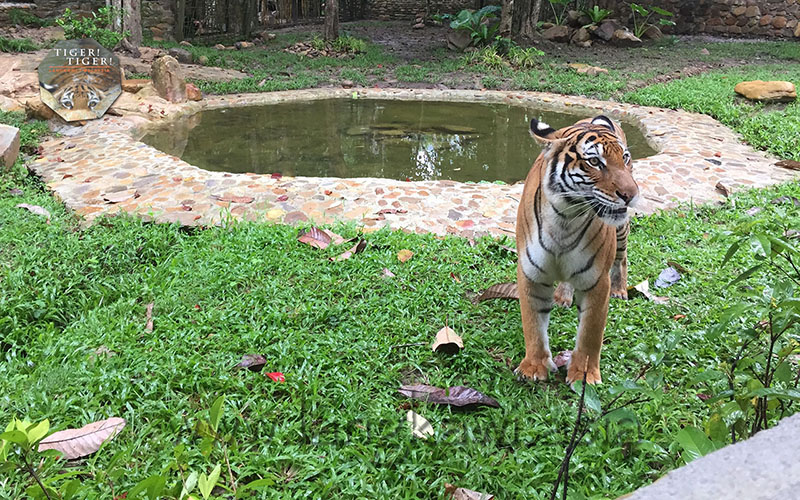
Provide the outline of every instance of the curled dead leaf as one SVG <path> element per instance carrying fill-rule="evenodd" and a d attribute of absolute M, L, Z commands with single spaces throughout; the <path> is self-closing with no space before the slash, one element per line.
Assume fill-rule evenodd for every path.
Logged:
<path fill-rule="evenodd" d="M 445 496 L 454 500 L 494 500 L 494 495 L 479 492 L 465 488 L 461 488 L 449 483 L 445 483 Z"/>
<path fill-rule="evenodd" d="M 341 254 L 335 257 L 330 258 L 331 261 L 342 261 L 348 259 L 354 255 L 362 252 L 366 248 L 367 244 L 366 240 L 361 239 L 358 243 L 348 250 Z"/>
<path fill-rule="evenodd" d="M 242 359 L 236 366 L 237 368 L 248 369 L 251 371 L 258 372 L 264 367 L 267 362 L 266 358 L 260 354 L 247 354 L 242 357 Z"/>
<path fill-rule="evenodd" d="M 558 353 L 556 357 L 553 360 L 557 368 L 560 368 L 568 365 L 571 359 L 572 354 L 572 350 L 566 350 Z"/>
<path fill-rule="evenodd" d="M 664 304 L 668 302 L 668 297 L 662 297 L 654 295 L 650 291 L 649 285 L 649 281 L 646 280 L 636 285 L 628 288 L 628 292 L 629 298 L 634 298 L 637 296 L 641 296 L 657 304 Z"/>
<path fill-rule="evenodd" d="M 500 406 L 496 400 L 472 388 L 464 386 L 455 386 L 447 388 L 440 388 L 433 386 L 422 384 L 417 385 L 404 385 L 397 391 L 404 396 L 430 403 L 448 405 L 466 409 L 473 408 L 484 405 L 499 408 Z"/>
<path fill-rule="evenodd" d="M 400 262 L 404 263 L 411 259 L 412 258 L 414 254 L 412 251 L 405 249 L 398 251 L 397 257 Z"/>
<path fill-rule="evenodd" d="M 725 197 L 729 197 L 731 193 L 731 190 L 720 181 L 715 185 L 715 189 Z"/>
<path fill-rule="evenodd" d="M 479 295 L 473 302 L 478 303 L 486 300 L 502 298 L 503 299 L 511 299 L 518 300 L 519 296 L 517 286 L 513 281 L 508 283 L 503 283 L 494 285 L 488 288 Z"/>
<path fill-rule="evenodd" d="M 48 223 L 49 223 L 51 215 L 49 211 L 40 206 L 36 205 L 32 205 L 24 203 L 15 205 L 18 208 L 23 208 L 34 214 L 46 217 Z"/>
<path fill-rule="evenodd" d="M 307 231 L 303 232 L 298 238 L 299 242 L 307 244 L 315 248 L 321 249 L 323 250 L 329 246 L 332 240 L 331 236 L 321 229 L 316 227 L 312 227 Z"/>
<path fill-rule="evenodd" d="M 457 354 L 460 350 L 464 348 L 463 339 L 448 327 L 443 327 L 436 335 L 435 340 L 431 346 L 433 351 L 446 354 Z"/>
<path fill-rule="evenodd" d="M 407 421 L 411 429 L 413 435 L 418 438 L 425 439 L 429 436 L 434 435 L 434 431 L 430 423 L 425 418 L 411 410 L 407 411 Z"/>
<path fill-rule="evenodd" d="M 782 161 L 778 161 L 775 165 L 779 167 L 788 169 L 793 170 L 800 170 L 800 162 L 792 160 L 780 160 Z"/>
<path fill-rule="evenodd" d="M 97 451 L 104 443 L 112 439 L 126 426 L 126 421 L 118 416 L 91 423 L 78 429 L 68 429 L 54 433 L 40 441 L 38 449 L 39 452 L 52 449 L 60 452 L 63 459 L 69 460 L 89 455 Z"/>

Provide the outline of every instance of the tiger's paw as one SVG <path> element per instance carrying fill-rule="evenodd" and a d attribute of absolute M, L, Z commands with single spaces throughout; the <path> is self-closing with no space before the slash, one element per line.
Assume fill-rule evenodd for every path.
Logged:
<path fill-rule="evenodd" d="M 573 289 L 570 284 L 565 282 L 560 282 L 554 293 L 554 302 L 558 305 L 568 308 L 571 307 L 573 299 Z"/>
<path fill-rule="evenodd" d="M 621 299 L 624 300 L 628 300 L 628 296 L 627 289 L 623 287 L 619 288 L 612 288 L 610 294 L 611 298 Z"/>
<path fill-rule="evenodd" d="M 530 379 L 535 381 L 540 380 L 547 380 L 548 372 L 558 370 L 549 355 L 545 357 L 537 359 L 535 358 L 524 358 L 514 372 L 518 380 Z"/>
<path fill-rule="evenodd" d="M 574 382 L 584 380 L 584 369 L 586 376 L 586 382 L 593 385 L 602 383 L 599 367 L 599 359 L 594 359 L 586 354 L 574 351 L 571 358 L 567 371 L 566 382 L 571 385 Z"/>

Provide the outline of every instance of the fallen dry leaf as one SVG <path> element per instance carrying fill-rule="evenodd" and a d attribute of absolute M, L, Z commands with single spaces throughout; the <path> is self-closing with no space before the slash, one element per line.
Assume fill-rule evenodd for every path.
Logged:
<path fill-rule="evenodd" d="M 446 497 L 451 498 L 454 500 L 494 500 L 494 495 L 482 493 L 476 491 L 458 487 L 449 483 L 445 483 L 445 491 Z"/>
<path fill-rule="evenodd" d="M 413 435 L 418 438 L 425 439 L 429 436 L 434 435 L 434 431 L 430 423 L 423 417 L 411 410 L 407 411 L 407 421 L 411 429 Z"/>
<path fill-rule="evenodd" d="M 649 285 L 649 281 L 646 280 L 636 285 L 628 288 L 628 293 L 630 298 L 636 297 L 637 295 L 642 296 L 653 302 L 657 304 L 664 304 L 668 302 L 668 297 L 662 297 L 654 295 L 650 291 Z"/>
<path fill-rule="evenodd" d="M 397 276 L 391 271 L 387 268 L 384 268 L 382 273 L 382 277 L 386 277 L 389 278 Z"/>
<path fill-rule="evenodd" d="M 89 455 L 97 451 L 104 443 L 112 439 L 126 426 L 126 421 L 118 416 L 91 423 L 79 429 L 68 429 L 54 433 L 40 441 L 38 449 L 39 452 L 52 449 L 61 452 L 62 458 L 69 460 Z"/>
<path fill-rule="evenodd" d="M 434 352 L 449 354 L 457 354 L 464 347 L 463 340 L 453 330 L 448 327 L 444 327 L 436 334 L 436 338 L 431 347 Z"/>
<path fill-rule="evenodd" d="M 154 303 L 152 302 L 147 304 L 146 309 L 146 322 L 145 331 L 152 332 L 154 327 L 153 322 L 153 311 Z"/>
<path fill-rule="evenodd" d="M 723 195 L 723 196 L 728 197 L 730 196 L 731 192 L 730 188 L 729 188 L 720 182 L 719 182 L 715 185 L 715 189 Z"/>
<path fill-rule="evenodd" d="M 559 352 L 553 361 L 557 368 L 560 368 L 568 365 L 572 355 L 572 350 L 566 350 Z"/>
<path fill-rule="evenodd" d="M 366 248 L 367 244 L 366 240 L 362 239 L 355 245 L 351 248 L 340 255 L 330 258 L 331 261 L 342 261 L 348 259 L 354 255 L 362 252 Z"/>
<path fill-rule="evenodd" d="M 404 385 L 397 391 L 404 396 L 430 403 L 448 405 L 463 408 L 475 408 L 483 405 L 498 408 L 500 407 L 499 403 L 494 399 L 474 389 L 464 386 L 455 386 L 444 389 L 428 385 L 420 384 L 422 385 Z"/>
<path fill-rule="evenodd" d="M 48 223 L 49 223 L 51 215 L 47 210 L 40 206 L 36 205 L 32 205 L 24 203 L 16 205 L 17 208 L 23 208 L 34 214 L 39 215 L 46 217 Z"/>
<path fill-rule="evenodd" d="M 266 358 L 260 354 L 247 354 L 242 357 L 242 359 L 236 366 L 237 368 L 248 369 L 255 372 L 261 371 L 267 362 Z"/>
<path fill-rule="evenodd" d="M 324 250 L 326 248 L 331 244 L 332 240 L 331 236 L 324 231 L 316 227 L 313 227 L 298 237 L 298 241 L 309 245 L 315 248 Z"/>
<path fill-rule="evenodd" d="M 800 162 L 792 160 L 782 160 L 777 162 L 775 165 L 784 168 L 794 170 L 800 170 Z"/>
<path fill-rule="evenodd" d="M 397 257 L 400 262 L 404 263 L 411 259 L 412 258 L 414 254 L 412 251 L 405 249 L 398 251 Z"/>
<path fill-rule="evenodd" d="M 690 272 L 689 269 L 676 262 L 677 261 L 667 260 L 667 265 L 676 269 L 676 270 L 682 274 L 687 274 Z"/>
<path fill-rule="evenodd" d="M 479 295 L 473 302 L 478 303 L 486 300 L 502 298 L 503 299 L 511 299 L 518 300 L 519 296 L 517 286 L 513 281 L 508 283 L 503 283 L 494 285 L 488 288 Z"/>
<path fill-rule="evenodd" d="M 338 234 L 324 228 L 323 232 L 328 235 L 331 239 L 331 243 L 334 245 L 338 245 L 352 240 L 352 238 L 350 239 L 346 239 L 341 236 Z"/>

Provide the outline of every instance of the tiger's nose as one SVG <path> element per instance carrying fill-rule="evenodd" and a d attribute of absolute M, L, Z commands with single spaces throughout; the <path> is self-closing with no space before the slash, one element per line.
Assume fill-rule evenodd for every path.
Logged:
<path fill-rule="evenodd" d="M 636 196 L 637 192 L 626 190 L 617 190 L 616 195 L 626 204 L 624 205 L 629 205 L 632 199 Z"/>

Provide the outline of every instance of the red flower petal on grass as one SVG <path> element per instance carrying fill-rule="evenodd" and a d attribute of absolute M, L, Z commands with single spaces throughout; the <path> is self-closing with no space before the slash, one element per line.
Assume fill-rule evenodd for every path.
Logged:
<path fill-rule="evenodd" d="M 270 372 L 265 375 L 274 381 L 279 382 L 285 382 L 285 378 L 283 373 L 279 372 Z"/>

